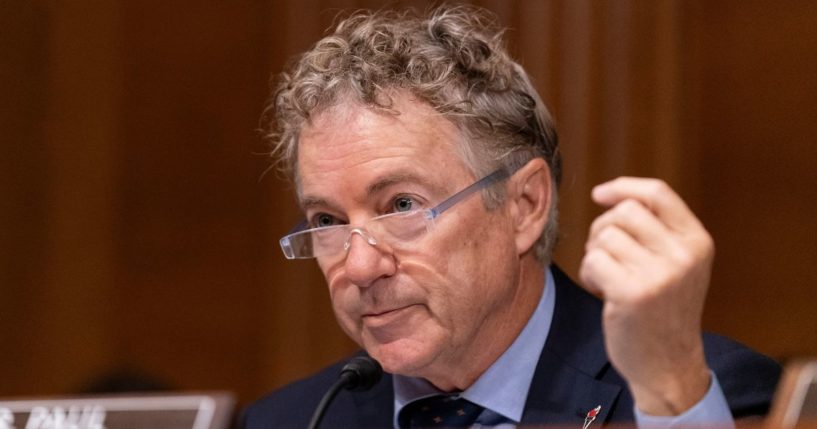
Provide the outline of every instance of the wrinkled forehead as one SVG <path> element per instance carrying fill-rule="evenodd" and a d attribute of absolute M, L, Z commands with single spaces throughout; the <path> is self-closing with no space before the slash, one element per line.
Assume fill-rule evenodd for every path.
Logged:
<path fill-rule="evenodd" d="M 354 100 L 345 100 L 321 111 L 304 124 L 298 139 L 294 172 L 294 179 L 298 196 L 302 194 L 304 181 L 328 169 L 332 169 L 342 165 L 358 163 L 362 166 L 368 161 L 380 158 L 401 157 L 407 161 L 427 162 L 433 154 L 435 163 L 442 168 L 461 168 L 463 163 L 472 174 L 466 148 L 465 136 L 453 122 L 427 104 L 401 93 L 392 93 L 389 109 L 369 106 Z"/>

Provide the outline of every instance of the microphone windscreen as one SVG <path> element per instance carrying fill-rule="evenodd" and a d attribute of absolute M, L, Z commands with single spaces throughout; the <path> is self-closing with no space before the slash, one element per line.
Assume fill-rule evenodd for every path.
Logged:
<path fill-rule="evenodd" d="M 379 381 L 382 376 L 383 372 L 382 368 L 378 362 L 369 356 L 361 356 L 351 359 L 342 369 L 341 376 L 349 378 L 345 388 L 350 390 L 363 391 L 370 389 Z"/>

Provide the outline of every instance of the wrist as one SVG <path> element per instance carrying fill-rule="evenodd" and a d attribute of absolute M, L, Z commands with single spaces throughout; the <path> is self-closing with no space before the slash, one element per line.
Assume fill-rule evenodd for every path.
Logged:
<path fill-rule="evenodd" d="M 652 380 L 648 383 L 631 383 L 630 387 L 637 409 L 644 414 L 655 416 L 677 416 L 687 411 L 704 398 L 709 389 L 711 382 L 711 374 L 705 362 L 683 367 L 684 369 Z"/>

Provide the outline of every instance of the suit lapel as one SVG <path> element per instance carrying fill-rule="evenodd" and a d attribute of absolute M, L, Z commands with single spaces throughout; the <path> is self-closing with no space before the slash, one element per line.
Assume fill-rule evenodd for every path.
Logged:
<path fill-rule="evenodd" d="M 550 332 L 535 372 L 522 420 L 522 425 L 560 424 L 581 426 L 588 411 L 600 405 L 601 409 L 597 417 L 597 424 L 604 422 L 621 392 L 620 386 L 598 380 L 609 367 L 604 347 L 601 325 L 601 302 L 582 290 L 554 265 L 552 269 L 555 281 L 556 301 Z"/>
<path fill-rule="evenodd" d="M 522 425 L 534 425 L 551 424 L 568 425 L 575 423 L 580 428 L 587 413 L 597 406 L 602 406 L 596 421 L 604 422 L 608 413 L 621 392 L 621 387 L 600 381 L 581 371 L 566 365 L 563 360 L 546 350 L 539 361 L 539 367 L 532 383 L 522 420 Z"/>
<path fill-rule="evenodd" d="M 621 392 L 621 386 L 598 380 L 610 366 L 606 356 L 601 328 L 601 302 L 576 285 L 556 267 L 551 266 L 555 281 L 556 301 L 550 332 L 535 371 L 522 419 L 521 425 L 561 424 L 581 426 L 588 411 L 600 405 L 601 409 L 594 424 L 599 425 L 605 421 Z M 359 427 L 393 427 L 394 402 L 392 376 L 385 373 L 383 379 L 370 391 L 357 393 L 353 395 Z"/>

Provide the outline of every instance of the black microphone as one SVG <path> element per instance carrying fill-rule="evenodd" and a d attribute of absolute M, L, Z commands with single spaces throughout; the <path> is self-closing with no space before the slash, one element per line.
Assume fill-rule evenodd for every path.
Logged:
<path fill-rule="evenodd" d="M 360 356 L 352 359 L 342 368 L 339 378 L 330 388 L 321 400 L 315 411 L 309 424 L 308 429 L 317 429 L 329 405 L 341 388 L 356 391 L 364 391 L 370 389 L 379 381 L 382 376 L 383 370 L 379 363 L 369 356 Z"/>

